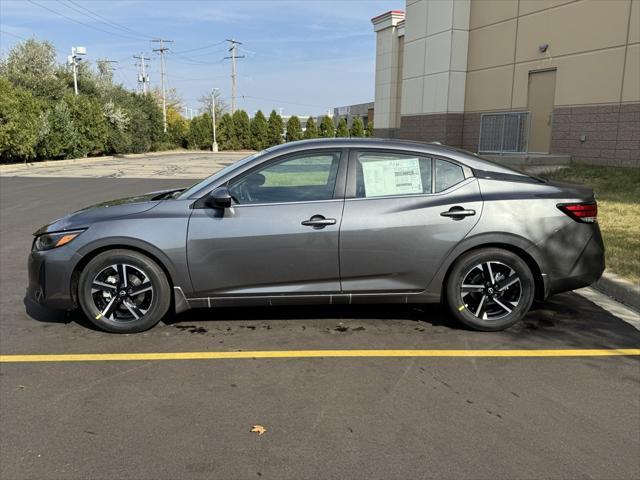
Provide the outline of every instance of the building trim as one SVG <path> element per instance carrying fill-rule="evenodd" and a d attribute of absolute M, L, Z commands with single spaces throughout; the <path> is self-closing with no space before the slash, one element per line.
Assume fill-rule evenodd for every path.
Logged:
<path fill-rule="evenodd" d="M 538 62 L 551 61 L 568 57 L 574 57 L 592 53 L 625 48 L 625 53 L 627 47 L 631 46 L 640 45 L 640 41 L 628 44 L 620 44 L 612 46 L 588 50 L 560 55 L 555 55 L 551 57 L 542 57 L 538 59 L 519 61 L 513 64 L 515 66 Z M 506 67 L 513 65 L 510 63 L 468 70 L 465 72 L 471 73 Z M 554 68 L 555 67 L 541 67 L 542 70 Z"/>
<path fill-rule="evenodd" d="M 582 1 L 583 2 L 589 0 L 574 0 L 565 4 L 555 5 L 538 10 L 524 14 L 520 14 L 520 3 L 518 3 L 517 16 L 507 18 L 483 25 L 477 27 L 469 28 L 469 32 L 497 25 L 513 20 L 517 18 L 523 18 L 543 13 L 551 10 L 558 9 L 569 6 Z"/>
<path fill-rule="evenodd" d="M 390 27 L 396 27 L 400 21 L 404 20 L 406 14 L 402 11 L 397 10 L 393 11 L 389 11 L 385 13 L 371 19 L 375 32 L 386 29 Z"/>

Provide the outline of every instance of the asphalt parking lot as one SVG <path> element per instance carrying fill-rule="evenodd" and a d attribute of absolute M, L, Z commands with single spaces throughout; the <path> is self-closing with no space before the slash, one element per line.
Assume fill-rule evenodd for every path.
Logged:
<path fill-rule="evenodd" d="M 640 356 L 552 356 L 534 357 L 417 357 L 263 358 L 191 360 L 0 363 L 0 479 L 251 479 L 255 478 L 392 479 L 442 478 L 451 479 L 635 479 L 640 478 Z M 193 183 L 189 179 L 2 177 L 0 181 L 0 351 L 1 355 L 187 352 L 283 351 L 379 349 L 396 350 L 496 350 L 639 349 L 640 331 L 577 294 L 563 294 L 535 307 L 520 325 L 502 333 L 476 333 L 459 328 L 438 306 L 305 307 L 228 309 L 187 312 L 141 335 L 110 335 L 90 329 L 78 314 L 52 313 L 25 305 L 26 261 L 33 231 L 46 222 L 78 208 L 107 199 Z M 256 423 L 267 428 L 263 436 L 249 431 Z"/>

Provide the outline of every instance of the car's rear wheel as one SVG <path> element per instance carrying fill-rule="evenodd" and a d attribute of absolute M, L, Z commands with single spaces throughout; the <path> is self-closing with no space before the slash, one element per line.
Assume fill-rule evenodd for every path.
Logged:
<path fill-rule="evenodd" d="M 151 258 L 134 251 L 118 249 L 103 252 L 92 258 L 81 272 L 78 285 L 78 297 L 81 308 L 90 321 L 102 330 L 118 333 L 130 333 L 144 331 L 156 325 L 168 311 L 171 301 L 171 289 L 165 273 Z"/>
<path fill-rule="evenodd" d="M 446 286 L 446 301 L 451 312 L 455 318 L 470 328 L 485 331 L 497 331 L 505 329 L 519 321 L 528 311 L 533 301 L 535 292 L 535 284 L 533 276 L 526 262 L 516 254 L 507 250 L 491 248 L 470 251 L 459 258 L 454 265 L 449 275 Z"/>

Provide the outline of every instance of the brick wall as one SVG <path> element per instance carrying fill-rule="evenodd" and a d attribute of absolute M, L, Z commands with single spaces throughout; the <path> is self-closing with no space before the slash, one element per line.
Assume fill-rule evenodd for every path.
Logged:
<path fill-rule="evenodd" d="M 417 115 L 406 116 L 402 116 L 400 129 L 397 136 L 404 139 L 424 141 L 436 141 L 447 145 L 459 147 L 462 146 L 463 118 L 463 114 L 457 113 L 447 113 L 443 114 Z"/>
<path fill-rule="evenodd" d="M 571 155 L 573 162 L 617 166 L 640 167 L 640 103 L 592 106 L 560 107 L 554 109 L 550 153 Z M 402 116 L 400 129 L 375 129 L 375 137 L 398 138 L 425 141 L 434 141 L 476 152 L 479 140 L 481 112 L 460 114 L 441 114 Z M 586 138 L 581 141 L 582 134 Z"/>
<path fill-rule="evenodd" d="M 479 143 L 480 123 L 481 113 L 465 113 L 463 121 L 462 148 L 470 151 L 477 152 Z"/>
<path fill-rule="evenodd" d="M 373 136 L 377 138 L 397 138 L 398 130 L 399 129 L 391 128 L 375 128 L 375 125 L 374 127 L 374 131 Z"/>
<path fill-rule="evenodd" d="M 617 166 L 640 167 L 640 103 L 594 106 L 566 107 L 554 108 L 552 131 L 551 153 L 566 154 L 571 155 L 573 162 Z"/>

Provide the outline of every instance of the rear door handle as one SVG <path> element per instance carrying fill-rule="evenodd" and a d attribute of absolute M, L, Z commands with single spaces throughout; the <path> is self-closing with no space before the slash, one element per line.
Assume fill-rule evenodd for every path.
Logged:
<path fill-rule="evenodd" d="M 459 206 L 454 206 L 447 211 L 441 212 L 440 216 L 451 218 L 455 220 L 460 220 L 468 216 L 472 216 L 476 214 L 475 210 L 469 209 L 465 209 Z"/>
<path fill-rule="evenodd" d="M 314 215 L 308 220 L 301 221 L 301 225 L 306 226 L 310 226 L 316 229 L 320 229 L 325 227 L 328 225 L 332 225 L 336 224 L 336 219 L 330 218 L 326 218 L 321 215 Z"/>

